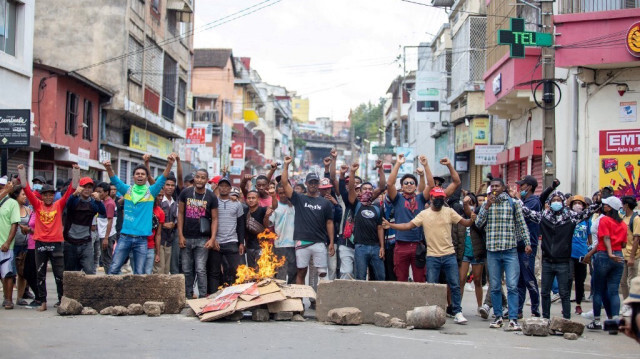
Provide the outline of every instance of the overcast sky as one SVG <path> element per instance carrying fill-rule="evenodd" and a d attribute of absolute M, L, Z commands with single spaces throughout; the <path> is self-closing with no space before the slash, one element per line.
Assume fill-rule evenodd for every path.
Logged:
<path fill-rule="evenodd" d="M 391 81 L 402 72 L 402 61 L 395 61 L 397 56 L 403 53 L 402 46 L 410 46 L 431 41 L 432 36 L 447 19 L 446 13 L 440 9 L 408 3 L 400 0 L 282 0 L 264 9 L 205 31 L 197 30 L 221 18 L 256 4 L 265 0 L 196 0 L 195 19 L 195 48 L 232 48 L 235 57 L 251 57 L 251 66 L 258 71 L 263 81 L 293 90 L 310 99 L 310 119 L 329 115 L 335 120 L 345 120 L 350 110 L 362 102 L 373 101 L 384 95 Z M 417 60 L 416 49 L 407 49 L 407 65 L 415 69 Z M 431 0 L 416 0 L 429 4 Z"/>

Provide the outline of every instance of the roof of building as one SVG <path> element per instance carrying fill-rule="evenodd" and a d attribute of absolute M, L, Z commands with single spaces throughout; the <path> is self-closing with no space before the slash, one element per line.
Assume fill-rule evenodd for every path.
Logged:
<path fill-rule="evenodd" d="M 234 67 L 236 67 L 232 58 L 232 49 L 194 49 L 194 67 L 205 67 L 224 68 L 227 64 L 230 59 Z"/>

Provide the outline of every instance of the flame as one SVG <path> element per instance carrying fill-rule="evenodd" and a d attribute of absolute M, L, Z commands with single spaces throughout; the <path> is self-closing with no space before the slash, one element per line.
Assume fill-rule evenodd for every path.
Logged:
<path fill-rule="evenodd" d="M 268 229 L 264 231 L 257 236 L 260 243 L 261 251 L 260 257 L 257 261 L 258 269 L 244 265 L 240 265 L 237 269 L 236 274 L 236 280 L 234 285 L 245 283 L 251 281 L 257 281 L 268 278 L 272 278 L 276 275 L 276 270 L 285 264 L 285 257 L 280 257 L 280 258 L 273 253 L 273 241 L 277 240 L 277 235 Z"/>

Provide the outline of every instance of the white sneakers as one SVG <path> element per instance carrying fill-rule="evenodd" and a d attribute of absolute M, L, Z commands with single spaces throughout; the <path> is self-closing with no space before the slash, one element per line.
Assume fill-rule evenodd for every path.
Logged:
<path fill-rule="evenodd" d="M 590 320 L 594 320 L 594 313 L 592 309 L 591 311 L 585 312 L 582 313 L 581 316 L 586 319 Z"/>
<path fill-rule="evenodd" d="M 620 315 L 624 317 L 630 317 L 632 314 L 632 308 L 628 305 L 623 305 L 623 306 L 620 312 Z"/>
<path fill-rule="evenodd" d="M 477 311 L 479 316 L 483 318 L 484 319 L 488 319 L 490 308 L 488 305 L 484 304 L 482 306 L 478 307 Z"/>
<path fill-rule="evenodd" d="M 467 319 L 463 316 L 462 312 L 458 312 L 460 313 L 455 314 L 454 318 L 454 322 L 457 324 L 465 324 L 467 323 Z"/>

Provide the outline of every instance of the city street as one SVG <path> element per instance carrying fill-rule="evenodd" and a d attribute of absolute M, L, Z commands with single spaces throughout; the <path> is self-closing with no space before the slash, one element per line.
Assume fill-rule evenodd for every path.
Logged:
<path fill-rule="evenodd" d="M 332 325 L 315 322 L 313 311 L 306 311 L 307 322 L 274 322 L 262 323 L 252 322 L 248 316 L 240 322 L 225 321 L 205 323 L 184 315 L 164 315 L 154 318 L 144 316 L 130 317 L 92 316 L 60 317 L 52 307 L 45 313 L 19 307 L 11 311 L 0 310 L 0 327 L 3 358 L 19 358 L 32 357 L 65 358 L 88 357 L 92 358 L 135 357 L 161 358 L 178 356 L 185 358 L 234 354 L 246 358 L 281 357 L 330 358 L 350 356 L 376 358 L 428 356 L 438 358 L 489 358 L 502 357 L 527 358 L 638 358 L 638 344 L 623 335 L 612 336 L 604 332 L 586 332 L 578 341 L 565 340 L 561 337 L 527 337 L 522 334 L 487 328 L 490 323 L 475 315 L 474 297 L 471 292 L 466 292 L 463 301 L 463 311 L 470 323 L 464 326 L 454 324 L 451 318 L 441 330 L 414 330 L 383 328 L 367 325 L 351 327 Z M 55 297 L 55 287 L 51 277 L 48 285 L 50 303 Z M 559 314 L 560 304 L 552 304 L 552 314 Z M 592 303 L 583 303 L 583 308 L 590 311 Z"/>

